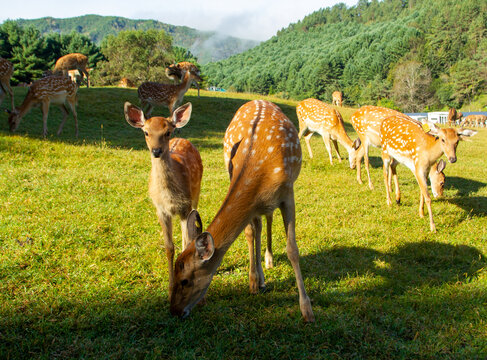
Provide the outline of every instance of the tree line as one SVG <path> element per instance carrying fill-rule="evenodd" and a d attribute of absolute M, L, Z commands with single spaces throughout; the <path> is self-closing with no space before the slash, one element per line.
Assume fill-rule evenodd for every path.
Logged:
<path fill-rule="evenodd" d="M 209 84 L 231 90 L 273 94 L 300 99 L 313 97 L 330 102 L 332 91 L 340 90 L 344 93 L 346 102 L 350 104 L 375 104 L 398 108 L 404 111 L 415 111 L 449 106 L 458 107 L 471 101 L 487 89 L 487 2 L 482 0 L 444 1 L 411 0 L 360 0 L 357 5 L 349 8 L 342 4 L 317 11 L 285 29 L 280 30 L 273 38 L 246 52 L 222 61 L 205 65 L 202 71 L 209 77 Z"/>

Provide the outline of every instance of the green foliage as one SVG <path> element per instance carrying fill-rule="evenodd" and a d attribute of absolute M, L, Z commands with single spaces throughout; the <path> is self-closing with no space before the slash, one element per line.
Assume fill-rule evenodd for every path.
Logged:
<path fill-rule="evenodd" d="M 287 257 L 285 233 L 279 210 L 275 212 L 273 228 L 274 268 L 265 270 L 267 290 L 252 296 L 248 288 L 248 245 L 241 234 L 227 252 L 208 290 L 205 305 L 196 306 L 185 321 L 169 315 L 167 263 L 159 224 L 146 187 L 151 163 L 143 133 L 127 124 L 123 114 L 123 101 L 138 102 L 135 89 L 80 88 L 78 108 L 80 139 L 74 138 L 74 124 L 71 114 L 60 137 L 54 134 L 63 114 L 53 105 L 49 115 L 49 137 L 42 139 L 42 115 L 35 108 L 21 121 L 17 134 L 9 134 L 5 114 L 0 112 L 0 341 L 0 359 L 310 359 L 419 359 L 438 360 L 486 358 L 487 219 L 487 129 L 483 129 L 469 142 L 461 142 L 457 148 L 458 162 L 446 165 L 445 197 L 431 201 L 438 233 L 430 233 L 427 218 L 418 218 L 418 187 L 412 171 L 399 164 L 398 172 L 402 195 L 402 205 L 386 206 L 379 149 L 370 149 L 371 174 L 376 190 L 358 184 L 346 160 L 330 166 L 322 139 L 315 135 L 311 140 L 314 156 L 311 160 L 303 143 L 302 169 L 293 189 L 296 202 L 296 230 L 301 269 L 317 322 L 313 324 L 302 323 L 293 269 Z M 189 139 L 200 151 L 204 167 L 199 207 L 205 230 L 223 202 L 230 181 L 224 166 L 222 136 L 233 115 L 242 104 L 258 95 L 220 93 L 189 90 L 184 100 L 193 103 L 192 119 L 177 136 Z M 296 102 L 270 98 L 279 105 L 296 125 Z M 174 220 L 175 254 L 182 252 L 180 223 Z M 355 138 L 348 119 L 355 109 L 341 108 L 348 134 Z M 14 88 L 17 105 L 28 89 Z"/>
<path fill-rule="evenodd" d="M 84 16 L 62 19 L 48 17 L 32 20 L 20 19 L 16 21 L 22 26 L 33 26 L 41 31 L 42 34 L 56 33 L 67 34 L 74 32 L 84 35 L 90 38 L 94 43 L 99 44 L 109 35 L 117 35 L 120 31 L 133 30 L 163 30 L 173 38 L 174 45 L 180 47 L 188 49 L 197 57 L 202 64 L 212 61 L 217 61 L 231 56 L 244 51 L 257 45 L 258 41 L 239 39 L 232 37 L 220 35 L 214 32 L 204 32 L 183 26 L 176 26 L 159 22 L 154 20 L 136 20 L 112 16 L 84 15 Z"/>
<path fill-rule="evenodd" d="M 362 0 L 348 9 L 343 3 L 317 11 L 285 29 L 280 30 L 275 37 L 246 52 L 216 63 L 207 64 L 203 69 L 212 85 L 244 91 L 260 93 L 271 90 L 299 99 L 310 96 L 330 102 L 332 91 L 342 90 L 349 104 L 376 104 L 379 99 L 389 97 L 403 109 L 451 106 L 460 106 L 487 89 L 487 60 L 487 2 L 479 0 L 456 1 L 396 0 L 372 1 Z M 404 101 L 404 95 L 393 90 L 397 65 L 411 61 L 422 64 L 422 70 L 431 75 L 432 92 L 418 100 L 410 96 Z M 263 86 L 260 74 L 271 86 Z"/>
<path fill-rule="evenodd" d="M 107 60 L 99 64 L 96 73 L 93 74 L 93 79 L 96 84 L 104 85 L 117 84 L 123 76 L 131 79 L 134 83 L 139 84 L 145 81 L 160 81 L 165 78 L 165 68 L 175 60 L 172 51 L 172 38 L 166 34 L 164 30 L 127 30 L 121 32 L 116 35 L 109 35 L 103 42 L 101 48 L 103 53 Z"/>
<path fill-rule="evenodd" d="M 181 47 L 175 46 L 173 46 L 172 49 L 173 56 L 174 60 L 172 60 L 176 63 L 183 62 L 190 62 L 194 64 L 198 64 L 198 59 L 192 54 L 190 50 Z"/>

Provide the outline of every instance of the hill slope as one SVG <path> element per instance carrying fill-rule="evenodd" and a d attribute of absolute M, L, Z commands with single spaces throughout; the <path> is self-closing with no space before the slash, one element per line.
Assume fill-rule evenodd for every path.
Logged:
<path fill-rule="evenodd" d="M 95 43 L 100 43 L 105 36 L 111 34 L 115 34 L 123 30 L 131 30 L 138 29 L 142 30 L 153 29 L 160 29 L 164 30 L 173 37 L 174 45 L 190 49 L 192 53 L 198 57 L 200 63 L 204 64 L 213 61 L 221 60 L 249 49 L 257 45 L 259 42 L 252 40 L 241 39 L 233 37 L 221 35 L 214 32 L 205 32 L 183 26 L 178 26 L 167 24 L 154 20 L 137 20 L 113 16 L 85 15 L 83 16 L 63 19 L 48 17 L 30 20 L 24 19 L 18 19 L 17 22 L 22 26 L 33 26 L 38 29 L 44 34 L 51 32 L 68 33 L 75 31 L 85 35 L 92 39 Z"/>

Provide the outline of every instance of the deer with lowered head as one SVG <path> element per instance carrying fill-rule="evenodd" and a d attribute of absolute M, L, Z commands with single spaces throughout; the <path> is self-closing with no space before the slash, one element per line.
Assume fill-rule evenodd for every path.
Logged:
<path fill-rule="evenodd" d="M 243 105 L 235 114 L 225 133 L 224 146 L 231 149 L 226 155 L 226 161 L 230 177 L 230 185 L 224 201 L 206 232 L 201 232 L 201 224 L 195 212 L 188 222 L 188 233 L 192 234 L 192 242 L 178 257 L 175 264 L 175 279 L 171 299 L 170 309 L 172 314 L 183 317 L 188 316 L 193 307 L 203 298 L 225 254 L 241 232 L 245 230 L 250 256 L 250 272 L 249 276 L 251 293 L 265 286 L 260 256 L 261 215 L 271 214 L 276 208 L 280 208 L 287 236 L 287 254 L 294 269 L 299 295 L 300 309 L 305 321 L 315 321 L 310 301 L 306 293 L 299 263 L 299 251 L 296 243 L 295 224 L 295 206 L 293 185 L 299 174 L 301 166 L 301 148 L 297 132 L 293 124 L 276 105 L 267 101 L 255 100 Z"/>
<path fill-rule="evenodd" d="M 174 281 L 173 263 L 174 259 L 174 250 L 172 220 L 176 215 L 180 217 L 184 250 L 189 244 L 186 223 L 192 209 L 196 209 L 198 204 L 203 168 L 202 162 L 199 152 L 191 142 L 182 138 L 170 138 L 175 129 L 185 126 L 190 119 L 192 107 L 190 102 L 176 109 L 170 118 L 154 117 L 146 119 L 141 109 L 126 101 L 124 107 L 125 119 L 130 125 L 143 131 L 146 143 L 150 151 L 152 166 L 149 181 L 149 193 L 155 208 L 162 229 L 169 272 L 169 296 L 173 287 Z"/>
<path fill-rule="evenodd" d="M 68 77 L 69 71 L 78 70 L 82 80 L 85 75 L 87 87 L 89 88 L 90 84 L 89 75 L 87 67 L 88 63 L 88 57 L 80 53 L 70 53 L 58 59 L 55 64 L 53 71 L 54 74 L 62 72 L 66 76 Z"/>
<path fill-rule="evenodd" d="M 449 163 L 457 162 L 456 149 L 459 141 L 476 134 L 475 131 L 470 130 L 447 128 L 441 129 L 430 123 L 426 123 L 431 130 L 427 133 L 422 126 L 412 119 L 396 115 L 387 118 L 382 121 L 380 129 L 380 139 L 382 148 L 383 170 L 387 204 L 391 206 L 390 187 L 390 178 L 389 171 L 391 171 L 396 188 L 396 197 L 399 193 L 396 169 L 397 163 L 402 163 L 413 172 L 420 188 L 419 216 L 424 218 L 424 205 L 425 201 L 428 210 L 430 223 L 430 231 L 436 232 L 431 206 L 431 199 L 428 192 L 427 183 L 427 178 L 431 168 L 444 153 Z"/>
<path fill-rule="evenodd" d="M 159 106 L 163 105 L 168 107 L 170 114 L 172 114 L 174 109 L 182 102 L 185 93 L 187 92 L 193 81 L 203 81 L 198 70 L 185 71 L 182 82 L 176 85 L 170 84 L 165 84 L 154 82 L 145 82 L 140 85 L 138 89 L 138 96 L 141 102 L 142 108 L 146 110 L 145 112 L 147 116 L 150 116 L 154 106 Z"/>

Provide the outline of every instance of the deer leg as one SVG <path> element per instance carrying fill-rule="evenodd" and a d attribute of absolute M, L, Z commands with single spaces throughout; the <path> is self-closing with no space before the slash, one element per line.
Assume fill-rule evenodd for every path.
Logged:
<path fill-rule="evenodd" d="M 87 70 L 85 69 L 78 68 L 78 70 L 82 75 L 86 76 L 86 80 L 87 88 L 89 88 L 90 84 L 89 75 Z"/>
<path fill-rule="evenodd" d="M 323 140 L 326 148 L 328 152 L 329 156 L 330 164 L 333 165 L 332 156 L 330 140 L 330 138 L 329 134 L 323 134 L 322 137 Z"/>
<path fill-rule="evenodd" d="M 308 322 L 314 322 L 314 315 L 312 309 L 310 300 L 305 289 L 299 263 L 299 251 L 296 243 L 295 224 L 295 211 L 294 192 L 292 188 L 288 193 L 287 197 L 280 206 L 280 208 L 284 224 L 287 237 L 287 243 L 286 248 L 288 257 L 293 267 L 295 273 L 297 286 L 298 288 L 300 309 L 305 321 Z"/>
<path fill-rule="evenodd" d="M 357 180 L 359 184 L 363 184 L 362 180 L 361 179 L 361 163 L 362 159 L 364 156 L 364 150 L 365 148 L 363 142 L 357 150 L 356 164 L 357 172 Z"/>
<path fill-rule="evenodd" d="M 0 85 L 3 91 L 1 96 L 0 103 L 0 105 L 7 91 L 11 99 L 11 110 L 13 111 L 15 108 L 14 100 L 14 96 L 13 91 L 9 83 L 9 80 L 8 82 L 2 83 L 0 83 Z"/>
<path fill-rule="evenodd" d="M 431 199 L 428 192 L 427 184 L 426 175 L 423 171 L 419 170 L 417 170 L 415 174 L 416 176 L 417 181 L 421 191 L 421 199 L 425 198 L 424 199 L 424 201 L 428 210 L 430 223 L 430 229 L 432 232 L 436 232 L 436 228 L 433 219 L 432 211 L 431 206 Z M 423 208 L 423 204 L 420 200 L 420 209 L 419 214 L 424 216 Z"/>
<path fill-rule="evenodd" d="M 373 191 L 374 187 L 371 180 L 369 166 L 369 159 L 368 152 L 369 148 L 368 145 L 369 144 L 365 145 L 364 160 L 364 164 L 367 172 L 368 180 L 368 184 L 371 191 L 372 189 Z"/>
<path fill-rule="evenodd" d="M 389 206 L 392 204 L 390 193 L 389 171 L 390 171 L 391 158 L 386 154 L 382 151 L 383 168 L 383 172 L 384 180 L 386 191 L 386 201 Z"/>
<path fill-rule="evenodd" d="M 267 269 L 272 268 L 273 268 L 273 262 L 272 241 L 272 232 L 273 214 L 271 213 L 270 215 L 266 215 L 266 225 L 267 237 L 266 239 L 267 243 L 265 255 L 265 265 Z"/>
<path fill-rule="evenodd" d="M 58 137 L 61 133 L 66 120 L 69 113 L 68 109 L 66 108 L 65 104 L 60 104 L 60 108 L 63 114 L 63 118 L 61 122 L 58 130 L 57 133 Z"/>
<path fill-rule="evenodd" d="M 78 121 L 76 107 L 76 94 L 73 98 L 69 99 L 68 98 L 68 103 L 73 114 L 73 116 L 75 123 L 75 135 L 77 139 L 78 137 L 78 132 L 79 134 L 78 127 Z"/>
<path fill-rule="evenodd" d="M 310 140 L 313 134 L 311 131 L 309 134 L 305 135 L 305 140 L 309 154 L 310 158 L 313 158 L 313 156 L 310 144 Z"/>
<path fill-rule="evenodd" d="M 392 178 L 393 178 L 395 187 L 395 195 L 396 203 L 399 204 L 400 204 L 401 196 L 398 180 L 396 168 L 397 168 L 398 162 L 394 160 L 390 163 Z"/>
<path fill-rule="evenodd" d="M 49 109 L 50 102 L 48 101 L 43 101 L 41 106 L 41 110 L 43 115 L 43 136 L 46 137 L 47 135 L 47 121 Z"/>
<path fill-rule="evenodd" d="M 173 264 L 174 260 L 174 249 L 172 229 L 172 218 L 164 214 L 158 214 L 159 221 L 162 229 L 163 234 L 164 244 L 166 255 L 168 263 L 169 285 L 169 298 L 170 298 L 174 283 L 174 268 Z"/>
<path fill-rule="evenodd" d="M 245 234 L 248 245 L 249 255 L 249 261 L 250 265 L 249 272 L 249 284 L 250 294 L 254 294 L 258 293 L 258 276 L 256 268 L 255 257 L 254 241 L 256 229 L 254 227 L 254 222 L 253 220 L 245 227 Z"/>
<path fill-rule="evenodd" d="M 332 140 L 335 150 L 336 154 L 339 161 L 340 162 L 342 161 L 339 151 L 338 144 L 337 140 L 333 139 Z"/>

